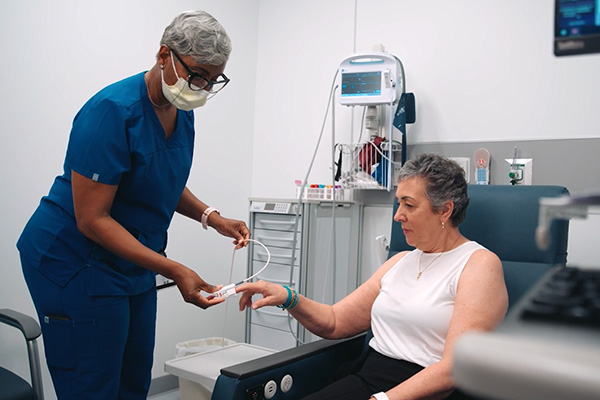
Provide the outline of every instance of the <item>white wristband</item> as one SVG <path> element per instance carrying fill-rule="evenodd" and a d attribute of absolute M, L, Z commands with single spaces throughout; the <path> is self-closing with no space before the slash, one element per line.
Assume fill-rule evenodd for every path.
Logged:
<path fill-rule="evenodd" d="M 389 400 L 388 396 L 383 392 L 379 392 L 379 393 L 372 394 L 371 397 L 373 397 L 377 400 Z"/>
<path fill-rule="evenodd" d="M 208 207 L 203 213 L 201 217 L 201 221 L 202 225 L 205 230 L 208 229 L 208 219 L 209 215 L 213 212 L 216 212 L 220 214 L 219 210 L 216 209 L 212 207 Z"/>

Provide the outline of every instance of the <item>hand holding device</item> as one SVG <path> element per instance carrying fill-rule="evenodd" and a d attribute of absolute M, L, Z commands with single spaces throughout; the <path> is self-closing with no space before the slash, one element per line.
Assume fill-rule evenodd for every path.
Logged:
<path fill-rule="evenodd" d="M 236 284 L 232 283 L 223 287 L 223 288 L 216 292 L 212 293 L 212 296 L 219 298 L 220 297 L 227 298 L 236 294 L 235 287 L 244 282 L 240 282 Z"/>
<path fill-rule="evenodd" d="M 247 242 L 251 241 L 256 243 L 263 247 L 267 254 L 267 260 L 264 266 L 255 274 L 239 282 L 235 283 L 231 283 L 225 286 L 216 292 L 215 292 L 210 295 L 216 298 L 222 297 L 226 299 L 227 298 L 236 295 L 236 287 L 246 282 L 250 281 L 255 277 L 259 275 L 268 265 L 270 261 L 270 253 L 268 249 L 265 245 L 258 241 L 253 239 L 246 239 L 243 241 Z M 231 266 L 231 271 L 233 268 L 233 263 L 236 249 L 234 249 Z"/>

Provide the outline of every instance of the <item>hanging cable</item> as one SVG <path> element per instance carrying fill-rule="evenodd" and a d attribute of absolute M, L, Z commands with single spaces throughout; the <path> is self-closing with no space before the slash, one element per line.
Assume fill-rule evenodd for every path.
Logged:
<path fill-rule="evenodd" d="M 293 243 L 291 261 L 290 265 L 291 265 L 289 281 L 291 287 L 293 284 L 293 277 L 296 254 L 296 247 L 299 222 L 300 216 L 300 212 L 302 205 L 302 200 L 304 192 L 306 186 L 323 136 L 329 111 L 330 105 L 331 105 L 336 86 L 336 81 L 338 73 L 337 69 L 332 82 L 328 101 L 320 132 L 314 152 L 305 177 L 301 184 L 297 200 L 297 204 L 295 218 L 292 243 Z M 288 316 L 288 325 L 293 336 L 298 344 L 304 344 L 296 334 L 291 324 L 291 316 Z"/>

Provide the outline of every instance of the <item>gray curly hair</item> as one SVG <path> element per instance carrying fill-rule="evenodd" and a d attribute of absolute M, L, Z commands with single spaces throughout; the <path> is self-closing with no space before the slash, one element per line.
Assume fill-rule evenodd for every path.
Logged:
<path fill-rule="evenodd" d="M 191 56 L 198 64 L 220 65 L 225 63 L 229 58 L 232 48 L 231 41 L 225 30 L 217 20 L 207 12 L 198 10 L 185 12 L 177 16 L 165 30 L 161 39 L 160 45 L 165 45 L 180 55 L 187 56 Z"/>
<path fill-rule="evenodd" d="M 426 179 L 426 195 L 431 204 L 434 211 L 439 212 L 443 211 L 443 204 L 450 199 L 454 204 L 454 208 L 450 220 L 452 224 L 456 227 L 463 222 L 466 216 L 466 210 L 470 200 L 467 194 L 467 183 L 464 174 L 464 170 L 454 161 L 436 154 L 423 153 L 408 161 L 404 164 L 399 172 L 399 177 L 398 182 L 413 177 L 420 177 Z"/>

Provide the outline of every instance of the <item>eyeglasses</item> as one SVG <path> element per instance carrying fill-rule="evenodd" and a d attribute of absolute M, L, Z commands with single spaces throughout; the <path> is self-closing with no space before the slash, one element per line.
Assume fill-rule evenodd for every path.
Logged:
<path fill-rule="evenodd" d="M 185 69 L 189 75 L 187 79 L 188 84 L 190 88 L 195 91 L 208 90 L 209 93 L 214 95 L 224 88 L 229 82 L 230 80 L 225 74 L 221 74 L 217 80 L 209 80 L 203 77 L 199 74 L 193 71 L 185 64 L 181 58 L 175 51 L 171 50 L 179 62 Z"/>

